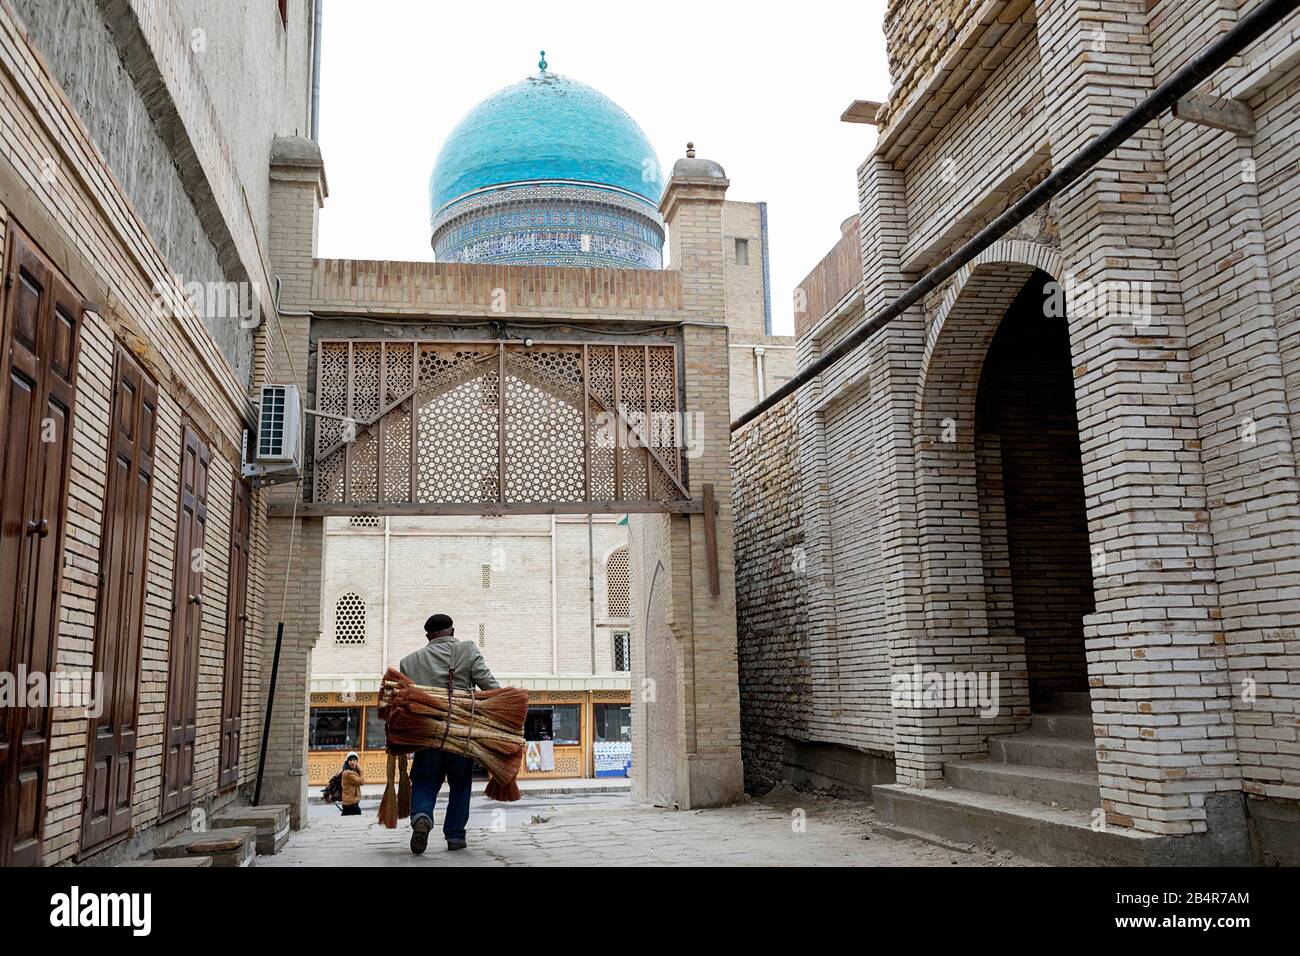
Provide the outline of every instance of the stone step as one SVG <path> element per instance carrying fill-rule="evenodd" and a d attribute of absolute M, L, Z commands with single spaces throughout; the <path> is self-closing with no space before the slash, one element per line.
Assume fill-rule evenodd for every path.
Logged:
<path fill-rule="evenodd" d="M 172 858 L 128 861 L 119 865 L 125 867 L 212 867 L 212 860 L 211 856 L 187 856 Z"/>
<path fill-rule="evenodd" d="M 243 867 L 255 865 L 257 830 L 253 827 L 229 827 L 201 832 L 190 831 L 184 832 L 154 849 L 155 860 L 209 856 L 213 867 Z"/>
<path fill-rule="evenodd" d="M 1074 770 L 1096 770 L 1095 743 L 1091 738 L 1084 740 L 1047 736 L 1030 731 L 1019 734 L 990 737 L 989 750 L 991 759 L 996 762 L 1019 765 Z"/>
<path fill-rule="evenodd" d="M 1077 713 L 1035 713 L 1031 715 L 1030 730 L 1038 735 L 1092 741 L 1095 735 L 1092 715 Z"/>
<path fill-rule="evenodd" d="M 1034 705 L 1033 710 L 1038 713 L 1075 713 L 1090 714 L 1092 710 L 1090 693 L 1085 691 L 1077 692 L 1069 692 L 1057 691 L 1045 696 L 1042 701 Z"/>
<path fill-rule="evenodd" d="M 1007 796 L 1047 804 L 1054 803 L 1062 808 L 1088 811 L 1101 806 L 1096 772 L 1017 765 L 984 760 L 951 761 L 944 768 L 944 778 L 953 787 L 987 794 Z"/>
<path fill-rule="evenodd" d="M 256 852 L 260 855 L 271 855 L 276 853 L 287 843 L 290 832 L 290 809 L 288 805 L 265 805 L 257 807 L 245 806 L 229 807 L 214 815 L 210 821 L 210 828 L 214 830 L 235 827 L 253 827 L 256 831 Z"/>
<path fill-rule="evenodd" d="M 872 787 L 875 815 L 873 833 L 892 838 L 913 839 L 926 834 L 931 842 L 950 847 L 989 847 L 1008 851 L 1032 860 L 1053 865 L 1096 866 L 1139 866 L 1151 864 L 1163 838 L 1115 827 L 1099 831 L 1092 828 L 1093 814 L 1080 810 L 1057 808 L 1013 797 L 945 787 L 922 789 L 893 784 Z"/>

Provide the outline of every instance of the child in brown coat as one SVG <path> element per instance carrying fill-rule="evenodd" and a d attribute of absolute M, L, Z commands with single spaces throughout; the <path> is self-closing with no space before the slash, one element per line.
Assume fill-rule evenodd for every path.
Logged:
<path fill-rule="evenodd" d="M 341 814 L 346 816 L 351 815 L 361 815 L 360 805 L 363 780 L 359 763 L 359 758 L 357 752 L 350 752 L 347 757 L 341 775 L 342 796 L 341 803 Z"/>

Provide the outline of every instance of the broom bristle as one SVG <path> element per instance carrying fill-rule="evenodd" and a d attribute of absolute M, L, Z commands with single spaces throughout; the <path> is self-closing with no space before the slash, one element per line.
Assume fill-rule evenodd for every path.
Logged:
<path fill-rule="evenodd" d="M 406 819 L 410 816 L 411 794 L 411 785 L 408 771 L 406 755 L 402 755 L 398 757 L 399 771 L 399 782 L 397 794 L 397 819 Z"/>
<path fill-rule="evenodd" d="M 450 696 L 436 688 L 423 687 L 391 667 L 381 681 L 379 716 L 384 720 L 389 760 L 436 745 L 449 752 L 468 756 L 487 769 L 490 779 L 484 795 L 507 803 L 521 799 L 515 779 L 520 769 L 525 743 L 522 732 L 528 711 L 528 693 L 516 686 L 473 692 L 454 690 Z M 402 779 L 390 808 L 381 803 L 382 820 L 392 819 L 390 826 L 409 815 L 410 790 L 403 756 Z M 390 762 L 390 786 L 393 770 Z"/>
<path fill-rule="evenodd" d="M 517 783 L 513 781 L 505 783 L 495 777 L 491 777 L 483 793 L 489 798 L 501 802 L 511 802 L 518 801 L 521 797 Z"/>

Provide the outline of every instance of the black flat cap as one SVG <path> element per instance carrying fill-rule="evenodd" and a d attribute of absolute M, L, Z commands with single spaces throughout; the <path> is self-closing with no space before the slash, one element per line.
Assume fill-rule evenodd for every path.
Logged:
<path fill-rule="evenodd" d="M 425 627 L 426 633 L 431 634 L 440 632 L 453 626 L 453 621 L 447 614 L 437 613 L 432 615 L 426 620 Z"/>

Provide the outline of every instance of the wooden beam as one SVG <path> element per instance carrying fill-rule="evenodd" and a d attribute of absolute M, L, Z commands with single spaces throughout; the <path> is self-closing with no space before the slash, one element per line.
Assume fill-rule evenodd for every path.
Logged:
<path fill-rule="evenodd" d="M 270 517 L 378 516 L 515 515 L 567 515 L 650 513 L 685 514 L 703 514 L 707 510 L 703 499 L 674 499 L 670 500 L 602 500 L 587 502 L 412 502 L 388 503 L 370 502 L 308 503 L 276 502 L 269 506 Z"/>
<path fill-rule="evenodd" d="M 1190 93 L 1174 103 L 1173 115 L 1180 120 L 1244 135 L 1255 135 L 1256 127 L 1252 111 L 1247 105 L 1237 100 L 1203 93 Z"/>
<path fill-rule="evenodd" d="M 855 100 L 844 110 L 840 118 L 841 122 L 876 126 L 878 124 L 876 116 L 883 104 L 877 101 L 863 100 Z"/>
<path fill-rule="evenodd" d="M 720 594 L 720 574 L 716 520 L 717 508 L 713 483 L 703 483 L 702 490 L 703 516 L 707 565 L 710 593 L 716 596 Z"/>

